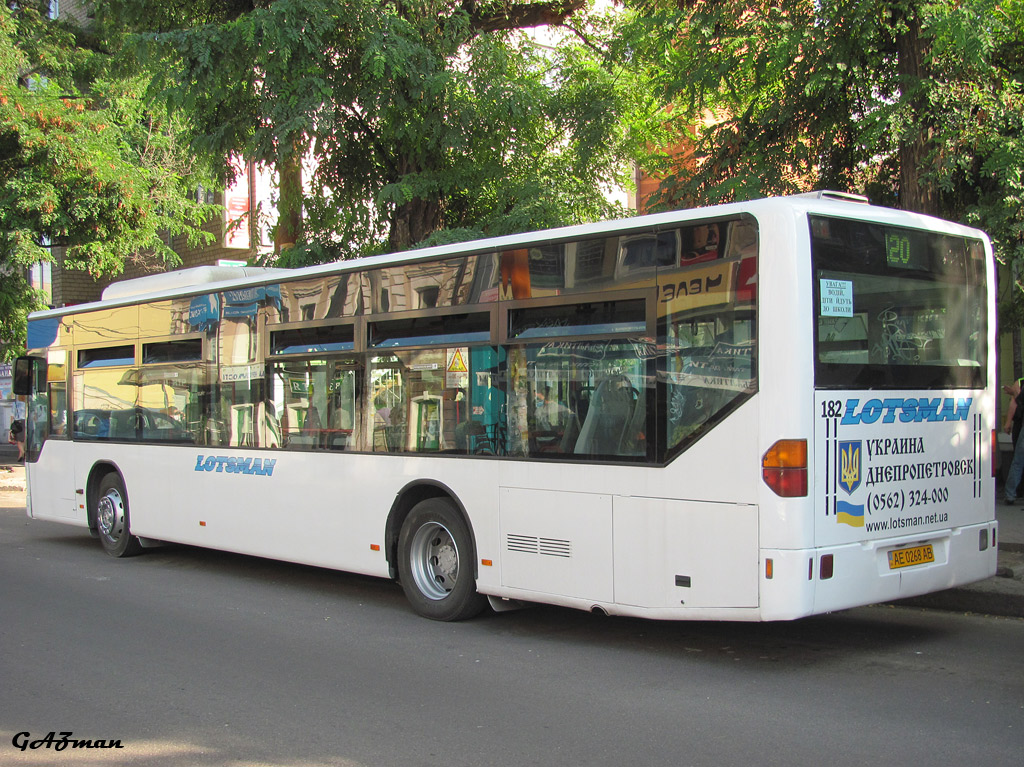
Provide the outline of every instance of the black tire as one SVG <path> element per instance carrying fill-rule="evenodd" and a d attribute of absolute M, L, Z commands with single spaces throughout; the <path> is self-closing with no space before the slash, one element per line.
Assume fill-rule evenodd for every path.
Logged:
<path fill-rule="evenodd" d="M 121 479 L 117 473 L 112 472 L 105 475 L 99 482 L 94 519 L 98 536 L 105 551 L 111 556 L 120 558 L 138 555 L 143 552 L 139 539 L 130 533 L 130 523 L 128 497 Z"/>
<path fill-rule="evenodd" d="M 454 621 L 467 619 L 479 614 L 487 604 L 486 598 L 476 592 L 474 571 L 475 549 L 470 531 L 463 517 L 450 500 L 445 498 L 431 498 L 420 502 L 412 510 L 402 526 L 398 542 L 398 565 L 399 577 L 404 591 L 415 612 L 424 617 L 441 621 Z"/>

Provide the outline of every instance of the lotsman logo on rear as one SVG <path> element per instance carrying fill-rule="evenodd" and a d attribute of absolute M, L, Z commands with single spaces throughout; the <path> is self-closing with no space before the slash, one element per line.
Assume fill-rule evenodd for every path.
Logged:
<path fill-rule="evenodd" d="M 884 424 L 894 423 L 898 417 L 900 423 L 907 423 L 958 421 L 966 421 L 970 414 L 973 398 L 891 398 L 867 400 L 861 408 L 859 399 L 847 399 L 841 425 L 872 424 L 880 420 Z"/>
<path fill-rule="evenodd" d="M 208 456 L 198 455 L 194 471 L 233 473 L 238 473 L 250 475 L 271 476 L 276 464 L 276 459 L 242 458 L 223 456 Z"/>

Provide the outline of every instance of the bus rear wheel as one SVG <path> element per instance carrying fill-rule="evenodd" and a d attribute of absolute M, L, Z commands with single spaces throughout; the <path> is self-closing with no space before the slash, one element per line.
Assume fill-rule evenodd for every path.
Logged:
<path fill-rule="evenodd" d="M 432 620 L 451 621 L 467 619 L 479 614 L 486 605 L 486 598 L 476 592 L 473 566 L 475 557 L 472 536 L 465 520 L 449 499 L 431 498 L 420 502 L 412 510 L 402 526 L 398 542 L 398 567 L 400 580 L 407 598 L 417 613 Z"/>
<path fill-rule="evenodd" d="M 127 494 L 122 481 L 116 473 L 107 473 L 99 483 L 95 513 L 96 528 L 103 548 L 111 556 L 120 558 L 137 555 L 143 551 L 139 539 L 130 533 L 130 523 Z"/>

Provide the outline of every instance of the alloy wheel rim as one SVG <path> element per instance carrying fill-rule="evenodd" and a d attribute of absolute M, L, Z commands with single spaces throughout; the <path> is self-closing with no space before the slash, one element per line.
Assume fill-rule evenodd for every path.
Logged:
<path fill-rule="evenodd" d="M 120 493 L 115 489 L 110 489 L 100 500 L 97 507 L 97 522 L 99 530 L 103 536 L 112 541 L 117 541 L 124 529 L 124 504 Z"/>
<path fill-rule="evenodd" d="M 454 538 L 449 529 L 438 523 L 428 523 L 419 528 L 412 539 L 410 553 L 411 574 L 418 589 L 427 598 L 438 601 L 447 597 L 457 584 L 459 572 L 459 550 Z"/>

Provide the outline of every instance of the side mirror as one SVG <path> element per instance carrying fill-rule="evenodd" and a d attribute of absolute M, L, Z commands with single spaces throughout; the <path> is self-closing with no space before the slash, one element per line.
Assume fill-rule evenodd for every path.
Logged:
<path fill-rule="evenodd" d="M 38 384 L 35 380 L 36 374 L 39 370 L 45 371 L 45 362 L 40 358 L 25 356 L 16 358 L 14 365 L 13 372 L 12 390 L 15 395 L 30 395 L 38 390 Z"/>

